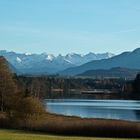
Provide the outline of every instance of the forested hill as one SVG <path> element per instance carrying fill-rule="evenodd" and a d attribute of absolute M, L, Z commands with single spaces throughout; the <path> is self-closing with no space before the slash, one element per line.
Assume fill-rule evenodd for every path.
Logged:
<path fill-rule="evenodd" d="M 77 76 L 85 76 L 97 78 L 106 77 L 110 77 L 123 78 L 134 79 L 140 70 L 136 69 L 131 69 L 119 67 L 114 67 L 116 68 L 112 68 L 108 70 L 102 69 L 94 70 L 90 70 L 80 74 Z"/>

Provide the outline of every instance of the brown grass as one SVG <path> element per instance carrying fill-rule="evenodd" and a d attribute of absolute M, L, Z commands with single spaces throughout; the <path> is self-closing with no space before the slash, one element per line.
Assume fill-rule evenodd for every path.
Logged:
<path fill-rule="evenodd" d="M 25 129 L 30 130 L 43 132 L 47 132 L 55 134 L 68 135 L 90 136 L 110 137 L 126 137 L 130 138 L 132 137 L 134 138 L 139 137 L 140 139 L 140 122 L 121 121 L 117 120 L 113 120 L 97 119 L 84 119 L 76 117 L 69 117 L 52 114 L 47 114 L 49 113 L 38 116 L 28 116 L 28 118 L 21 120 L 19 119 L 15 120 L 17 121 L 13 120 L 10 122 L 14 125 L 11 127 L 16 128 Z"/>

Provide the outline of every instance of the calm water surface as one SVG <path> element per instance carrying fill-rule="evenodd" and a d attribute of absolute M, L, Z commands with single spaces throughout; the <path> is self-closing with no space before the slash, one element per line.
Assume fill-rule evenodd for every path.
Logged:
<path fill-rule="evenodd" d="M 47 110 L 48 111 L 52 113 L 61 114 L 68 116 L 78 116 L 84 118 L 97 118 L 114 119 L 127 120 L 136 121 L 140 121 L 140 101 L 126 100 L 90 100 L 64 99 L 47 99 L 49 100 L 44 100 L 44 104 Z"/>

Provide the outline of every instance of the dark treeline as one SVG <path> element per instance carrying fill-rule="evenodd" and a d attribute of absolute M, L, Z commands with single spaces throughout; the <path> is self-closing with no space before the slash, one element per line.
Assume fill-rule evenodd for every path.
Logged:
<path fill-rule="evenodd" d="M 135 99 L 140 99 L 140 73 L 138 74 L 137 74 L 136 78 L 133 82 L 132 84 L 133 86 L 132 85 L 133 89 L 133 94 L 134 92 L 133 97 Z"/>
<path fill-rule="evenodd" d="M 73 77 L 62 77 L 55 75 L 57 76 L 20 76 L 14 75 L 14 80 L 18 81 L 18 85 L 27 95 L 30 94 L 38 98 L 93 98 L 104 99 L 102 98 L 108 99 L 106 98 L 113 99 L 140 99 L 139 88 L 140 83 L 137 82 L 139 81 L 138 76 L 134 82 L 133 80 L 129 81 L 124 79 L 119 78 L 117 79 L 113 78 L 109 79 L 110 78 L 102 79 L 83 78 Z M 96 93 L 91 95 L 87 94 L 83 95 L 81 91 L 93 91 L 95 90 L 104 90 L 104 93 L 100 94 L 101 93 L 96 94 Z M 106 93 L 106 91 L 108 91 L 111 93 Z"/>

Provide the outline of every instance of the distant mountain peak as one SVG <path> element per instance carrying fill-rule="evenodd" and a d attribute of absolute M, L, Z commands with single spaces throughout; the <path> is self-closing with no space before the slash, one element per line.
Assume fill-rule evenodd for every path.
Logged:
<path fill-rule="evenodd" d="M 47 55 L 46 60 L 53 61 L 53 60 L 55 57 L 51 54 L 49 55 Z"/>
<path fill-rule="evenodd" d="M 25 55 L 28 56 L 32 55 L 32 53 L 26 52 Z"/>

